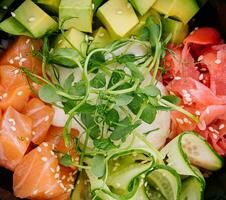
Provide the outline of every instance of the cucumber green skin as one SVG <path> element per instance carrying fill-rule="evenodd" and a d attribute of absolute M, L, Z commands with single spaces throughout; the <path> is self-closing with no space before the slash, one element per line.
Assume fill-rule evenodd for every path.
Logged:
<path fill-rule="evenodd" d="M 146 174 L 146 176 L 147 178 L 149 174 L 150 175 L 153 171 L 160 169 L 166 170 L 167 171 L 171 173 L 175 178 L 177 182 L 177 186 L 176 185 L 172 187 L 177 187 L 177 190 L 176 199 L 174 200 L 180 200 L 180 194 L 182 186 L 181 183 L 181 179 L 178 173 L 172 168 L 168 166 L 162 165 L 156 165 L 154 169 Z"/>
<path fill-rule="evenodd" d="M 170 145 L 176 145 L 173 147 L 175 151 L 175 147 L 177 149 L 176 151 L 181 158 L 182 160 L 183 158 L 184 167 L 186 167 L 186 169 L 187 173 L 183 175 L 188 175 L 197 177 L 202 183 L 204 186 L 205 184 L 205 182 L 202 176 L 201 178 L 200 175 L 196 170 L 195 171 L 192 167 L 187 156 L 183 150 L 181 143 L 182 139 L 182 137 L 186 134 L 192 134 L 194 135 L 204 142 L 207 146 L 213 153 L 219 161 L 220 165 L 217 169 L 213 169 L 213 170 L 217 170 L 221 168 L 223 165 L 223 160 L 212 148 L 205 140 L 204 138 L 203 138 L 198 134 L 194 132 L 184 132 L 172 141 L 173 143 Z M 161 152 L 166 156 L 167 154 L 168 153 L 163 151 L 165 151 L 164 148 L 163 149 Z M 173 166 L 171 167 L 176 168 L 176 166 Z M 178 173 L 180 174 L 179 171 Z"/>
<path fill-rule="evenodd" d="M 202 184 L 197 178 L 194 177 L 191 177 L 187 178 L 187 179 L 183 181 L 182 185 L 182 189 L 181 193 L 180 200 L 203 200 L 204 198 L 204 193 L 203 195 L 204 188 Z M 194 195 L 194 191 L 196 196 L 197 197 L 190 199 L 189 198 L 190 194 L 186 192 L 192 191 Z"/>

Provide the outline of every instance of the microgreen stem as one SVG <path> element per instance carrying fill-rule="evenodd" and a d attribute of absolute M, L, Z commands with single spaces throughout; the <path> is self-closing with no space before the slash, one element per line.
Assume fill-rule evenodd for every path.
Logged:
<path fill-rule="evenodd" d="M 159 67 L 161 54 L 161 44 L 160 42 L 156 44 L 156 54 L 155 65 L 154 70 L 151 81 L 151 84 L 154 84 L 155 82 Z"/>
<path fill-rule="evenodd" d="M 87 130 L 86 133 L 85 140 L 84 144 L 83 149 L 80 155 L 80 165 L 82 165 L 84 160 L 84 157 L 85 155 L 88 142 L 90 132 L 89 134 L 89 130 Z"/>
<path fill-rule="evenodd" d="M 199 123 L 199 119 L 195 116 L 186 110 L 182 108 L 181 107 L 171 103 L 169 101 L 162 99 L 159 100 L 159 101 L 167 106 L 171 107 L 171 108 L 180 112 L 187 116 L 197 123 Z"/>

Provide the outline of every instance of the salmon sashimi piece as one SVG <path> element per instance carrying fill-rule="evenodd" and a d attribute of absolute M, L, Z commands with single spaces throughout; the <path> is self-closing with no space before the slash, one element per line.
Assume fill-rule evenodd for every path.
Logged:
<path fill-rule="evenodd" d="M 27 79 L 25 75 L 21 72 L 21 70 L 11 65 L 3 65 L 1 66 L 0 67 L 0 86 L 1 84 L 4 88 L 9 89 L 7 88 L 17 87 L 21 86 L 28 85 Z"/>
<path fill-rule="evenodd" d="M 29 99 L 29 97 L 31 93 L 29 86 L 20 86 L 15 88 L 11 88 L 7 90 L 0 86 L 0 107 L 2 110 L 6 110 L 9 106 L 11 106 L 17 110 L 17 111 L 21 111 L 25 106 L 27 103 Z"/>
<path fill-rule="evenodd" d="M 12 65 L 16 67 L 25 67 L 35 73 L 40 74 L 41 72 L 41 67 L 42 63 L 41 59 L 36 56 L 32 55 L 36 51 L 40 50 L 42 45 L 42 41 L 40 40 L 35 40 L 30 38 L 26 36 L 19 36 L 8 48 L 2 55 L 0 58 L 0 65 Z"/>
<path fill-rule="evenodd" d="M 55 148 L 53 149 L 57 152 L 60 152 L 65 154 L 69 154 L 70 155 L 73 162 L 78 163 L 79 161 L 79 154 L 77 153 L 76 152 L 73 146 L 71 147 L 66 147 L 65 144 L 63 137 L 63 128 L 51 126 L 48 132 L 47 137 L 45 141 L 50 143 L 53 144 L 54 144 Z M 78 137 L 79 133 L 76 129 L 71 129 L 71 144 L 75 144 L 75 138 Z M 76 170 L 77 168 L 78 167 L 70 166 L 72 169 Z M 60 158 L 60 153 L 58 157 Z"/>
<path fill-rule="evenodd" d="M 58 162 L 57 156 L 55 155 L 51 144 L 44 142 L 41 144 L 26 155 L 24 157 L 20 163 L 16 168 L 13 177 L 13 187 L 15 196 L 20 198 L 41 199 L 41 200 L 48 199 L 56 199 L 54 198 L 66 193 L 70 193 L 73 188 L 74 180 L 74 172 L 72 169 L 60 166 Z"/>
<path fill-rule="evenodd" d="M 32 98 L 26 105 L 23 113 L 28 116 L 32 119 L 32 134 L 33 134 L 32 138 L 32 142 L 36 144 L 38 144 L 42 143 L 45 139 L 49 128 L 50 128 L 54 114 L 54 112 L 51 106 L 47 105 L 37 98 Z"/>
<path fill-rule="evenodd" d="M 8 107 L 8 108 L 5 112 L 1 121 L 0 130 L 0 165 L 4 167 L 13 171 L 18 164 L 22 159 L 27 150 L 28 146 L 29 146 L 32 134 L 32 122 L 30 118 L 20 113 L 13 108 L 12 107 Z"/>

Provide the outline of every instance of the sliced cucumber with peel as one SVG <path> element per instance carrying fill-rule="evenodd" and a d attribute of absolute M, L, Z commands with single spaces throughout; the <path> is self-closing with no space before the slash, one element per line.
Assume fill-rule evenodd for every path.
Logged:
<path fill-rule="evenodd" d="M 167 200 L 179 200 L 180 193 L 181 189 L 181 181 L 180 177 L 175 170 L 170 167 L 162 165 L 158 165 L 160 166 L 156 166 L 154 170 L 147 173 L 146 178 L 146 180 L 149 186 L 155 189 L 161 193 L 163 197 Z"/>
<path fill-rule="evenodd" d="M 182 190 L 180 200 L 202 200 L 203 198 L 203 191 L 204 189 L 202 183 L 195 177 L 190 177 L 183 181 L 182 186 Z"/>
<path fill-rule="evenodd" d="M 164 147 L 161 151 L 166 161 L 168 166 L 170 166 L 176 170 L 178 174 L 188 176 L 194 176 L 198 178 L 204 185 L 203 179 L 197 171 L 191 166 L 194 165 L 206 169 L 214 171 L 220 169 L 223 164 L 223 160 L 202 137 L 197 134 L 193 132 L 186 132 L 178 136 Z"/>

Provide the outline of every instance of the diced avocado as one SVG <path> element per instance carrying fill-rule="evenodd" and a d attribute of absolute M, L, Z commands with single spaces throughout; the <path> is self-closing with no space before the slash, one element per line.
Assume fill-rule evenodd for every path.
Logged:
<path fill-rule="evenodd" d="M 107 30 L 102 27 L 101 27 L 95 32 L 94 33 L 94 39 L 91 44 L 89 48 L 89 51 L 95 48 L 100 48 L 104 47 L 108 44 L 112 42 L 113 40 Z"/>
<path fill-rule="evenodd" d="M 150 9 L 144 16 L 140 16 L 139 19 L 139 23 L 131 30 L 129 35 L 133 35 L 135 36 L 139 34 L 139 32 L 144 25 L 145 25 L 146 21 L 149 16 L 152 16 L 154 21 L 158 24 L 160 22 L 161 18 L 159 13 L 153 9 Z"/>
<path fill-rule="evenodd" d="M 173 17 L 181 21 L 185 24 L 187 24 L 192 17 L 199 11 L 199 7 L 196 1 L 197 0 L 158 0 L 153 6 L 154 9 L 167 16 Z"/>
<path fill-rule="evenodd" d="M 171 41 L 172 43 L 179 44 L 185 39 L 185 37 L 188 35 L 189 29 L 188 25 L 176 20 L 168 18 L 162 18 L 163 33 L 163 37 L 167 37 L 170 33 L 172 34 L 170 42 Z"/>
<path fill-rule="evenodd" d="M 129 4 L 127 0 L 109 0 L 103 5 L 99 8 L 97 12 L 97 16 L 100 20 L 105 26 L 108 30 L 108 31 L 114 39 L 125 37 L 138 23 L 139 21 L 134 10 L 133 9 L 130 3 Z"/>
<path fill-rule="evenodd" d="M 32 37 L 34 36 L 22 25 L 13 17 L 9 17 L 9 18 L 0 23 L 0 29 L 5 32 L 13 35 L 24 35 Z"/>
<path fill-rule="evenodd" d="M 42 7 L 48 11 L 54 14 L 57 14 L 59 10 L 60 0 L 37 0 L 37 3 Z"/>
<path fill-rule="evenodd" d="M 92 23 L 93 15 L 92 4 L 92 0 L 61 0 L 61 2 L 59 8 L 59 19 L 63 29 L 75 28 L 83 32 L 92 32 Z"/>
<path fill-rule="evenodd" d="M 73 28 L 72 28 L 67 31 L 64 32 L 64 36 L 61 34 L 59 35 L 54 43 L 55 43 L 54 47 L 55 49 L 60 48 L 72 48 L 74 47 L 84 55 L 86 54 L 88 44 L 87 46 L 87 44 L 86 39 L 87 35 Z M 72 43 L 73 47 L 71 45 Z M 65 39 L 64 37 L 65 35 Z"/>
<path fill-rule="evenodd" d="M 139 14 L 143 16 L 152 6 L 156 1 L 157 0 L 130 0 L 130 1 L 133 6 L 137 11 L 138 13 L 139 11 Z"/>
<path fill-rule="evenodd" d="M 41 9 L 34 3 L 30 0 L 26 0 L 16 9 L 14 13 L 15 15 L 15 19 L 19 22 L 36 38 L 42 37 L 44 35 L 48 32 L 52 32 L 56 30 L 57 30 L 58 26 L 57 22 L 54 20 Z"/>

